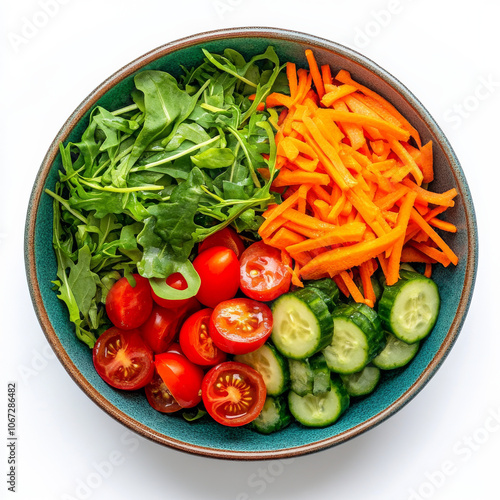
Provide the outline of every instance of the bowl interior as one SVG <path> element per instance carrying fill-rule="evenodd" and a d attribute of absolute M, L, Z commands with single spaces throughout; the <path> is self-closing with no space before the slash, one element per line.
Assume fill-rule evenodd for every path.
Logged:
<path fill-rule="evenodd" d="M 161 443 L 190 452 L 218 457 L 241 458 L 268 458 L 306 453 L 339 443 L 364 431 L 388 417 L 412 398 L 431 377 L 451 347 L 462 325 L 472 293 L 476 263 L 476 230 L 471 197 L 461 169 L 445 137 L 419 102 L 396 80 L 366 58 L 337 44 L 306 35 L 276 30 L 250 30 L 216 32 L 197 36 L 159 48 L 122 69 L 84 101 L 65 125 L 51 147 L 36 181 L 28 217 L 26 246 L 28 278 L 36 310 L 48 338 L 66 368 L 83 390 L 112 416 L 144 435 Z M 418 130 L 424 142 L 433 139 L 436 177 L 433 190 L 443 191 L 455 186 L 459 192 L 455 207 L 446 212 L 446 219 L 458 226 L 458 233 L 447 235 L 446 240 L 461 259 L 455 268 L 436 268 L 433 276 L 438 284 L 442 299 L 441 313 L 432 334 L 425 340 L 416 358 L 405 368 L 387 374 L 376 391 L 363 399 L 353 401 L 349 411 L 332 426 L 322 429 L 306 429 L 294 424 L 275 435 L 263 436 L 246 429 L 229 429 L 204 419 L 190 424 L 180 418 L 165 416 L 152 409 L 141 392 L 127 393 L 112 389 L 95 373 L 89 348 L 76 339 L 65 306 L 50 287 L 57 270 L 52 245 L 52 199 L 42 191 L 46 188 L 53 189 L 62 164 L 56 150 L 59 140 L 77 141 L 87 126 L 89 111 L 95 103 L 112 110 L 129 104 L 134 73 L 141 69 L 161 69 L 177 76 L 181 73 L 180 64 L 187 67 L 199 64 L 203 59 L 202 47 L 212 52 L 221 52 L 229 46 L 248 57 L 264 51 L 268 45 L 273 45 L 282 61 L 291 61 L 306 68 L 305 48 L 313 48 L 319 63 L 330 63 L 333 73 L 342 68 L 350 71 L 353 77 L 389 99 Z"/>

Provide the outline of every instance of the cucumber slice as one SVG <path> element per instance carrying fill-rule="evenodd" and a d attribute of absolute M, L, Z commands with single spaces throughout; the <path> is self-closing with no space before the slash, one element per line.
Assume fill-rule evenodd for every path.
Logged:
<path fill-rule="evenodd" d="M 349 396 L 345 387 L 339 378 L 330 381 L 330 390 L 320 394 L 308 394 L 301 396 L 292 391 L 289 392 L 288 401 L 290 411 L 296 420 L 305 426 L 312 427 L 324 427 L 333 424 L 349 406 Z"/>
<path fill-rule="evenodd" d="M 385 328 L 402 341 L 410 344 L 420 341 L 430 333 L 436 322 L 439 313 L 440 299 L 438 288 L 433 280 L 418 273 L 402 270 L 400 274 L 400 278 L 396 284 L 384 287 L 384 291 L 378 305 L 378 312 Z"/>
<path fill-rule="evenodd" d="M 250 427 L 260 433 L 265 434 L 270 434 L 280 430 L 289 425 L 292 419 L 285 396 L 276 397 L 268 396 L 265 401 L 264 406 L 259 415 L 255 420 L 251 422 Z"/>
<path fill-rule="evenodd" d="M 290 379 L 288 365 L 287 361 L 277 351 L 271 344 L 267 343 L 256 350 L 246 354 L 234 356 L 234 360 L 249 365 L 261 374 L 264 380 L 266 386 L 267 394 L 272 396 L 276 396 L 281 394 L 288 389 Z"/>
<path fill-rule="evenodd" d="M 288 361 L 290 377 L 290 389 L 299 395 L 304 396 L 309 393 L 312 393 L 313 389 L 314 376 L 308 359 L 300 360 L 289 359 Z"/>
<path fill-rule="evenodd" d="M 339 300 L 340 291 L 334 280 L 330 278 L 322 278 L 324 279 L 314 280 L 304 282 L 304 285 L 307 289 L 311 287 L 322 292 L 322 297 L 326 304 L 330 312 L 332 312 Z"/>
<path fill-rule="evenodd" d="M 307 394 L 319 394 L 330 390 L 330 383 L 331 373 L 326 362 L 324 355 L 320 352 L 310 358 L 302 360 L 298 360 L 288 359 L 289 365 L 291 386 L 291 390 L 300 396 L 304 396 Z"/>
<path fill-rule="evenodd" d="M 386 340 L 383 331 L 375 328 L 373 324 L 366 316 L 350 305 L 338 305 L 333 314 L 334 328 L 334 334 L 330 345 L 322 350 L 330 370 L 339 373 L 346 374 L 359 372 L 384 348 Z"/>
<path fill-rule="evenodd" d="M 295 359 L 305 359 L 319 351 L 330 343 L 333 335 L 333 321 L 327 306 L 318 291 L 313 288 L 305 288 L 280 296 L 273 304 L 272 308 L 274 325 L 271 338 L 278 351 L 288 358 Z"/>
<path fill-rule="evenodd" d="M 351 374 L 341 375 L 341 378 L 345 386 L 347 391 L 350 396 L 363 396 L 373 392 L 380 379 L 380 370 L 376 366 L 368 365 L 359 372 Z"/>
<path fill-rule="evenodd" d="M 330 382 L 331 378 L 331 373 L 327 365 L 326 360 L 323 354 L 320 352 L 310 358 L 310 364 L 313 376 L 313 382 L 312 393 L 316 395 L 316 394 L 320 394 L 331 390 Z"/>
<path fill-rule="evenodd" d="M 368 318 L 377 332 L 381 335 L 383 331 L 382 322 L 378 314 L 374 309 L 363 303 L 352 303 L 351 306 L 356 310 L 361 313 Z"/>
<path fill-rule="evenodd" d="M 414 358 L 418 351 L 420 345 L 419 341 L 412 344 L 406 343 L 400 340 L 389 332 L 387 332 L 387 342 L 386 346 L 379 355 L 375 357 L 372 361 L 374 365 L 383 370 L 389 370 L 402 367 L 409 363 Z"/>

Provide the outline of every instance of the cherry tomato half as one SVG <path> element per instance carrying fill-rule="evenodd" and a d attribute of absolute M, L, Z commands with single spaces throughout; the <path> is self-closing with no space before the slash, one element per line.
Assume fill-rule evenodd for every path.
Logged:
<path fill-rule="evenodd" d="M 215 345 L 225 352 L 233 354 L 243 354 L 251 352 L 263 345 L 271 333 L 273 325 L 273 318 L 271 310 L 266 304 L 248 298 L 236 298 L 219 303 L 215 308 L 210 319 L 209 333 Z"/>
<path fill-rule="evenodd" d="M 148 280 L 138 274 L 132 274 L 135 281 L 135 286 L 131 286 L 126 277 L 119 279 L 111 288 L 106 298 L 106 312 L 111 322 L 117 327 L 124 330 L 135 329 L 142 325 L 147 319 L 151 312 L 153 304 L 151 293 L 151 288 Z"/>
<path fill-rule="evenodd" d="M 228 226 L 207 237 L 198 247 L 198 252 L 200 253 L 209 248 L 216 246 L 221 246 L 229 248 L 234 251 L 238 258 L 239 258 L 245 248 L 243 241 L 235 230 Z"/>
<path fill-rule="evenodd" d="M 186 357 L 195 364 L 203 366 L 212 366 L 217 364 L 226 360 L 226 354 L 217 347 L 212 340 L 209 333 L 209 325 L 212 309 L 208 308 L 199 311 L 192 315 L 185 321 L 180 330 L 179 339 L 180 345 Z"/>
<path fill-rule="evenodd" d="M 187 408 L 196 406 L 201 400 L 201 384 L 203 379 L 204 373 L 201 368 L 190 361 L 184 356 L 175 352 L 167 352 L 156 355 L 155 360 L 156 370 L 172 395 L 181 407 Z"/>
<path fill-rule="evenodd" d="M 155 304 L 149 317 L 140 329 L 144 340 L 148 344 L 155 354 L 165 352 L 177 333 L 177 329 L 179 325 L 179 321 L 177 312 L 173 310 L 164 308 Z"/>
<path fill-rule="evenodd" d="M 239 261 L 234 251 L 225 247 L 215 246 L 200 253 L 193 262 L 193 266 L 198 273 L 201 279 L 201 285 L 196 297 L 202 304 L 208 307 L 214 307 L 220 302 L 234 297 L 238 290 L 239 284 Z"/>
<path fill-rule="evenodd" d="M 152 379 L 145 387 L 145 391 L 146 397 L 150 405 L 156 410 L 163 413 L 172 413 L 182 409 L 182 408 L 174 398 L 156 370 L 155 371 Z"/>
<path fill-rule="evenodd" d="M 113 387 L 125 390 L 134 390 L 143 387 L 150 382 L 154 372 L 153 353 L 143 340 L 139 330 L 121 330 L 116 327 L 111 327 L 98 338 L 93 349 L 93 362 L 96 370 L 103 380 Z"/>
<path fill-rule="evenodd" d="M 181 307 L 174 310 L 164 308 L 156 304 L 154 305 L 150 316 L 140 328 L 143 337 L 145 341 L 151 348 L 155 354 L 158 354 L 167 351 L 170 344 L 179 332 L 181 325 L 185 318 L 202 308 L 200 304 L 194 297 Z"/>
<path fill-rule="evenodd" d="M 228 361 L 215 366 L 204 376 L 202 387 L 202 399 L 208 413 L 218 422 L 224 425 L 233 427 L 245 425 L 252 421 L 261 413 L 266 397 L 266 388 L 263 378 L 256 370 L 245 364 L 232 361 Z"/>
<path fill-rule="evenodd" d="M 176 308 L 181 307 L 187 303 L 192 299 L 189 298 L 176 300 L 172 300 L 166 299 L 160 297 L 151 289 L 154 301 L 159 305 L 165 308 L 172 309 Z M 185 290 L 188 286 L 187 282 L 184 277 L 181 273 L 174 273 L 166 278 L 166 284 L 175 289 L 176 290 Z"/>
<path fill-rule="evenodd" d="M 249 246 L 242 254 L 240 260 L 240 287 L 244 294 L 253 299 L 270 302 L 289 290 L 291 282 L 291 274 L 285 265 L 281 262 L 281 252 L 277 249 L 270 246 L 260 241 Z"/>

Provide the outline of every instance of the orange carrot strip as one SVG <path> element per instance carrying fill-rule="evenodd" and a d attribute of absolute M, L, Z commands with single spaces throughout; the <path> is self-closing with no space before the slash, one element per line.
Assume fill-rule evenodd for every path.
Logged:
<path fill-rule="evenodd" d="M 296 67 L 295 63 L 287 62 L 286 67 L 286 73 L 289 85 L 290 93 L 292 100 L 297 95 L 298 87 L 298 83 Z"/>
<path fill-rule="evenodd" d="M 330 143 L 324 137 L 318 127 L 311 118 L 305 117 L 303 122 L 313 139 L 324 154 L 325 155 L 318 155 L 325 168 L 327 168 L 327 164 L 331 164 L 337 172 L 333 178 L 341 187 L 345 186 L 346 187 L 355 185 L 356 181 L 345 167 L 337 153 Z M 315 150 L 312 141 L 308 141 Z M 340 176 L 341 184 L 338 182 Z"/>
<path fill-rule="evenodd" d="M 312 77 L 306 69 L 301 68 L 297 70 L 298 80 L 298 86 L 297 93 L 293 100 L 292 104 L 301 103 L 311 86 L 312 81 Z"/>
<path fill-rule="evenodd" d="M 434 180 L 433 161 L 433 154 L 432 141 L 430 141 L 423 146 L 422 146 L 420 150 L 421 154 L 421 159 L 422 163 L 421 165 L 423 176 L 423 183 L 429 183 Z"/>
<path fill-rule="evenodd" d="M 280 249 L 284 249 L 295 244 L 297 244 L 305 240 L 304 237 L 292 231 L 285 227 L 281 227 L 274 235 L 269 241 L 269 245 Z"/>
<path fill-rule="evenodd" d="M 437 228 L 447 232 L 456 233 L 457 231 L 457 227 L 453 224 L 449 222 L 434 217 L 429 220 L 428 221 L 430 225 Z"/>
<path fill-rule="evenodd" d="M 316 124 L 321 131 L 324 136 L 335 146 L 336 143 L 340 143 L 345 136 L 344 135 L 338 126 L 329 116 L 329 110 L 318 108 L 315 113 L 314 119 Z"/>
<path fill-rule="evenodd" d="M 298 201 L 299 195 L 298 191 L 297 191 L 285 200 L 280 204 L 275 207 L 271 214 L 269 214 L 265 221 L 261 225 L 259 229 L 259 234 L 262 236 L 270 224 L 279 216 L 283 214 L 286 210 L 294 205 Z"/>
<path fill-rule="evenodd" d="M 336 226 L 319 220 L 311 216 L 304 214 L 302 214 L 295 210 L 291 208 L 287 208 L 282 214 L 284 218 L 288 220 L 309 228 L 315 230 L 330 230 L 335 229 Z"/>
<path fill-rule="evenodd" d="M 346 84 L 333 88 L 335 89 L 326 93 L 321 100 L 321 102 L 325 107 L 329 107 L 337 100 L 350 94 L 351 94 L 357 90 L 356 88 L 350 85 L 344 85 Z"/>
<path fill-rule="evenodd" d="M 349 289 L 347 287 L 344 281 L 339 274 L 332 277 L 340 291 L 345 297 L 349 297 L 350 295 Z"/>
<path fill-rule="evenodd" d="M 396 227 L 402 228 L 402 235 L 399 240 L 396 241 L 393 247 L 389 258 L 386 278 L 388 286 L 395 284 L 399 278 L 399 271 L 401 254 L 404 242 L 407 227 L 416 197 L 416 193 L 411 191 L 407 193 L 401 205 L 397 219 L 397 223 Z"/>
<path fill-rule="evenodd" d="M 317 184 L 312 186 L 313 191 L 319 199 L 323 200 L 326 203 L 330 204 L 331 200 L 331 195 L 321 186 Z"/>
<path fill-rule="evenodd" d="M 373 273 L 372 268 L 373 270 L 372 261 L 370 260 L 360 264 L 358 268 L 361 281 L 365 298 L 365 301 L 372 303 L 369 304 L 372 308 L 375 303 L 376 297 L 371 279 Z"/>
<path fill-rule="evenodd" d="M 361 241 L 366 229 L 366 224 L 359 222 L 353 222 L 335 228 L 324 233 L 324 235 L 297 243 L 287 247 L 287 251 L 292 254 L 299 252 L 308 251 L 333 245 L 340 244 L 357 242 Z"/>
<path fill-rule="evenodd" d="M 406 141 L 410 138 L 408 131 L 393 125 L 379 118 L 376 118 L 372 116 L 346 111 L 336 110 L 331 112 L 331 118 L 336 121 L 351 123 L 360 125 L 366 127 L 373 127 L 380 131 L 387 133 L 395 139 Z"/>
<path fill-rule="evenodd" d="M 418 250 L 412 245 L 408 245 L 403 247 L 401 255 L 401 262 L 412 263 L 435 263 L 436 261 L 427 255 Z"/>
<path fill-rule="evenodd" d="M 316 112 L 312 118 L 313 121 L 321 133 L 325 138 L 338 153 L 340 150 L 340 142 L 344 136 L 340 130 L 335 123 L 331 120 L 324 114 Z"/>
<path fill-rule="evenodd" d="M 287 228 L 291 230 L 308 238 L 317 238 L 324 234 L 324 230 L 318 230 L 309 228 L 292 221 L 286 220 L 285 225 Z"/>
<path fill-rule="evenodd" d="M 354 86 L 364 94 L 370 97 L 379 103 L 383 108 L 400 122 L 402 127 L 407 129 L 420 147 L 421 145 L 421 141 L 418 132 L 398 110 L 379 94 L 353 80 L 350 75 L 350 73 L 344 70 L 340 70 L 336 77 L 337 81 Z"/>
<path fill-rule="evenodd" d="M 305 53 L 308 64 L 310 69 L 310 73 L 312 76 L 313 81 L 320 99 L 324 96 L 325 92 L 323 80 L 316 60 L 314 54 L 311 49 L 306 49 Z"/>
<path fill-rule="evenodd" d="M 286 156 L 289 161 L 294 162 L 300 153 L 298 148 L 296 144 L 292 141 L 290 137 L 286 137 L 281 140 L 277 146 L 277 154 L 282 156 Z"/>
<path fill-rule="evenodd" d="M 320 220 L 325 221 L 323 222 L 328 222 L 328 216 L 330 209 L 329 205 L 324 201 L 320 199 L 315 199 L 313 203 L 312 204 L 312 208 L 315 214 L 317 213 L 319 216 Z"/>
<path fill-rule="evenodd" d="M 305 184 L 313 184 L 328 185 L 330 181 L 330 177 L 326 174 L 315 172 L 307 172 L 296 170 L 292 172 L 288 170 L 281 169 L 277 177 L 273 182 L 273 187 L 280 187 Z"/>
<path fill-rule="evenodd" d="M 408 152 L 402 145 L 398 140 L 390 138 L 389 141 L 391 148 L 394 152 L 401 160 L 404 164 L 408 166 L 416 182 L 419 186 L 422 184 L 423 176 L 422 172 L 412 157 Z"/>
<path fill-rule="evenodd" d="M 293 162 L 293 164 L 302 170 L 306 171 L 311 172 L 315 171 L 317 167 L 319 162 L 318 158 L 312 159 L 311 160 L 299 154 L 295 159 Z"/>
<path fill-rule="evenodd" d="M 324 85 L 331 85 L 333 80 L 332 77 L 330 65 L 326 64 L 321 66 L 321 72 Z"/>
<path fill-rule="evenodd" d="M 417 192 L 417 201 L 429 203 L 435 205 L 441 205 L 447 207 L 453 207 L 454 205 L 453 199 L 458 193 L 456 189 L 454 188 L 442 193 L 435 193 L 427 190 L 416 184 L 412 181 L 407 178 L 401 182 L 406 186 Z"/>
<path fill-rule="evenodd" d="M 346 271 L 341 271 L 339 274 L 341 278 L 344 282 L 348 290 L 354 301 L 360 303 L 364 303 L 365 299 L 354 282 L 350 274 Z"/>
<path fill-rule="evenodd" d="M 346 201 L 345 193 L 343 192 L 342 192 L 340 197 L 339 198 L 332 207 L 329 214 L 327 218 L 328 222 L 333 223 L 338 217 L 342 212 Z"/>
<path fill-rule="evenodd" d="M 455 266 L 458 262 L 458 257 L 444 241 L 419 213 L 413 208 L 411 214 L 411 219 L 430 237 L 449 259 Z"/>
<path fill-rule="evenodd" d="M 288 137 L 284 140 L 287 140 L 294 144 L 294 145 L 298 150 L 301 153 L 307 156 L 312 159 L 314 159 L 318 157 L 317 155 L 311 146 L 305 142 L 295 138 L 291 137 Z"/>
<path fill-rule="evenodd" d="M 342 126 L 354 150 L 359 150 L 362 146 L 366 144 L 366 140 L 361 126 L 350 122 L 343 122 Z M 340 101 L 336 101 L 333 105 L 335 111 L 343 111 L 348 112 L 348 109 L 344 102 Z"/>
<path fill-rule="evenodd" d="M 287 219 L 286 219 L 280 215 L 273 220 L 271 222 L 268 226 L 264 228 L 264 230 L 259 229 L 259 234 L 260 234 L 262 238 L 270 238 L 272 234 L 287 222 Z"/>
<path fill-rule="evenodd" d="M 432 274 L 432 264 L 428 263 L 426 263 L 424 272 L 424 276 L 428 277 L 426 278 L 431 278 Z"/>
<path fill-rule="evenodd" d="M 441 263 L 445 268 L 449 265 L 451 261 L 443 252 L 434 247 L 421 243 L 413 242 L 412 245 L 415 249 L 426 255 L 435 261 Z"/>
<path fill-rule="evenodd" d="M 266 97 L 266 106 L 269 107 L 285 106 L 289 109 L 293 103 L 293 98 L 284 94 L 274 92 L 270 94 Z"/>
<path fill-rule="evenodd" d="M 305 279 L 315 279 L 326 274 L 333 276 L 343 271 L 359 265 L 367 260 L 375 257 L 384 252 L 393 245 L 402 236 L 402 231 L 399 227 L 393 229 L 388 233 L 378 238 L 367 240 L 351 245 L 336 248 L 325 252 L 315 257 L 307 263 L 301 269 L 301 277 Z"/>

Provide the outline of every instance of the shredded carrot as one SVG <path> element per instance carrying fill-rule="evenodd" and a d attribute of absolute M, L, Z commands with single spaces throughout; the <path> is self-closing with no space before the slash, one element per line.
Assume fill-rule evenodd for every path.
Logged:
<path fill-rule="evenodd" d="M 281 203 L 272 205 L 262 214 L 265 220 L 258 231 L 265 242 L 281 250 L 283 261 L 290 271 L 294 286 L 302 286 L 302 280 L 331 276 L 346 296 L 373 306 L 376 299 L 371 277 L 379 266 L 388 284 L 397 283 L 401 263 L 420 263 L 424 265 L 426 275 L 431 275 L 433 265 L 449 266 L 458 262 L 458 257 L 437 232 L 456 233 L 456 225 L 437 217 L 455 204 L 454 198 L 459 194 L 454 187 L 443 192 L 434 192 L 427 186 L 434 178 L 432 141 L 422 145 L 418 132 L 400 112 L 382 96 L 354 80 L 347 71 L 340 70 L 334 80 L 329 64 L 319 67 L 312 50 L 306 49 L 307 68 L 297 68 L 292 62 L 285 65 L 290 93 L 272 92 L 266 99 L 266 107 L 277 107 L 273 120 L 277 149 L 276 168 L 278 172 L 271 187 L 281 194 Z"/>
<path fill-rule="evenodd" d="M 339 274 L 354 301 L 360 303 L 364 303 L 365 300 L 359 289 L 354 282 L 350 274 L 346 271 L 341 271 Z"/>
<path fill-rule="evenodd" d="M 309 49 L 306 49 L 305 53 L 309 66 L 313 81 L 316 88 L 317 93 L 320 99 L 322 98 L 325 93 L 323 79 L 321 74 L 313 52 Z"/>

